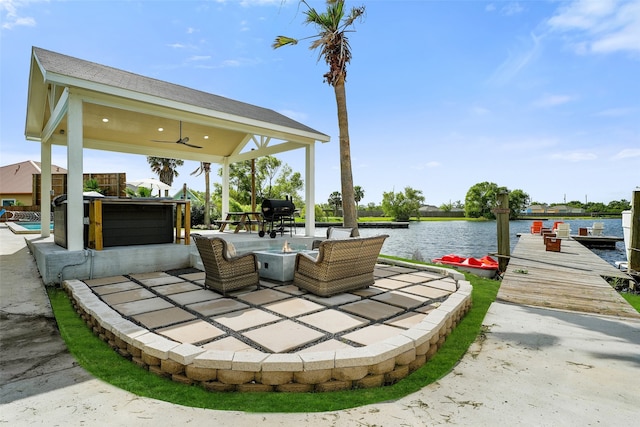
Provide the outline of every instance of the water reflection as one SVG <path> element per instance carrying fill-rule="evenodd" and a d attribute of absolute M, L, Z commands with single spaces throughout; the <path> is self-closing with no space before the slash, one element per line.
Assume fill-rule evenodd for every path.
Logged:
<path fill-rule="evenodd" d="M 488 254 L 497 252 L 497 227 L 495 221 L 478 222 L 464 221 L 423 221 L 421 222 L 411 222 L 408 229 L 360 229 L 360 234 L 365 237 L 383 234 L 389 235 L 383 246 L 382 253 L 411 259 L 417 252 L 426 261 L 446 254 L 453 253 L 463 256 L 481 257 Z M 510 221 L 510 243 L 512 251 L 517 243 L 519 233 L 529 233 L 532 221 L 528 220 Z M 618 242 L 615 250 L 592 250 L 599 256 L 612 264 L 625 258 L 623 242 Z M 622 228 L 621 219 L 597 219 L 604 224 L 604 235 L 622 237 Z M 572 234 L 577 234 L 580 227 L 592 227 L 594 220 L 564 220 L 570 224 Z M 554 221 L 545 221 L 545 226 L 552 226 Z M 321 234 L 327 231 L 320 229 Z"/>

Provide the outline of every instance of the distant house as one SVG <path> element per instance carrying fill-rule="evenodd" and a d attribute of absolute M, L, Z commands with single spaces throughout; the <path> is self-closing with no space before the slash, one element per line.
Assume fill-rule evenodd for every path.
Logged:
<path fill-rule="evenodd" d="M 203 200 L 193 192 L 192 193 L 191 189 L 187 189 L 186 196 L 187 194 L 187 199 L 191 201 L 195 201 L 199 203 L 203 203 Z M 175 200 L 182 200 L 184 199 L 183 194 L 183 189 L 182 189 L 176 193 L 172 198 Z"/>
<path fill-rule="evenodd" d="M 419 211 L 421 214 L 431 212 L 441 212 L 441 208 L 440 210 L 437 206 L 431 205 L 424 205 L 419 208 Z"/>
<path fill-rule="evenodd" d="M 537 205 L 530 205 L 527 209 L 526 207 L 525 213 L 530 214 L 543 214 L 547 213 L 547 209 L 548 207 L 549 206 L 545 205 L 535 204 Z"/>
<path fill-rule="evenodd" d="M 583 214 L 585 209 L 563 205 L 559 205 L 549 206 L 544 204 L 542 205 L 531 205 L 524 210 L 524 213 L 537 215 L 544 214 L 553 214 L 557 215 L 568 214 Z"/>
<path fill-rule="evenodd" d="M 564 214 L 579 214 L 584 213 L 584 209 L 582 208 L 573 207 L 565 205 L 557 205 L 550 207 L 547 209 L 547 213 Z"/>
<path fill-rule="evenodd" d="M 0 198 L 2 206 L 9 206 L 18 205 L 31 206 L 33 203 L 34 182 L 33 175 L 41 175 L 41 166 L 40 162 L 32 161 L 27 161 L 0 167 Z M 66 174 L 68 170 L 52 164 L 52 174 Z"/>

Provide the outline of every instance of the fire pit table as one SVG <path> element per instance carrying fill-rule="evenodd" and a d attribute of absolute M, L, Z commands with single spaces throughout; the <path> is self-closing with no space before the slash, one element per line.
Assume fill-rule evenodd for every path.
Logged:
<path fill-rule="evenodd" d="M 253 252 L 260 264 L 259 273 L 259 277 L 280 282 L 289 282 L 293 281 L 294 272 L 297 253 L 301 252 L 314 257 L 318 255 L 318 250 L 308 250 L 284 252 L 278 248 L 277 250 L 255 251 Z"/>

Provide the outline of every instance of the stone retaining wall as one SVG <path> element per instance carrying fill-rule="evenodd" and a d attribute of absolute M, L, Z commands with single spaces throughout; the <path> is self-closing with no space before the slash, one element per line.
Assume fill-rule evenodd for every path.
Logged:
<path fill-rule="evenodd" d="M 316 392 L 378 387 L 395 383 L 420 367 L 433 357 L 449 335 L 470 308 L 472 287 L 468 281 L 458 280 L 458 290 L 414 327 L 401 332 L 396 336 L 368 346 L 333 351 L 275 354 L 256 352 L 213 351 L 189 344 L 182 344 L 152 332 L 126 319 L 98 298 L 85 283 L 77 280 L 64 281 L 63 287 L 68 293 L 75 309 L 96 335 L 106 342 L 122 356 L 158 375 L 186 384 L 199 384 L 207 390 L 249 392 L 255 391 Z"/>

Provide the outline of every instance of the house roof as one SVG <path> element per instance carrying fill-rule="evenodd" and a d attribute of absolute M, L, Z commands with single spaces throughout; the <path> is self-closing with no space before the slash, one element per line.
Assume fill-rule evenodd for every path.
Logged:
<path fill-rule="evenodd" d="M 32 194 L 33 179 L 32 175 L 41 173 L 41 163 L 29 160 L 22 162 L 0 167 L 0 193 L 5 194 Z M 67 173 L 67 170 L 58 166 L 52 165 L 52 173 Z"/>
<path fill-rule="evenodd" d="M 39 48 L 34 46 L 32 54 L 25 133 L 27 140 L 48 141 L 57 145 L 67 145 L 66 118 L 69 97 L 82 98 L 83 124 L 83 146 L 87 148 L 164 157 L 220 163 L 226 158 L 233 162 L 303 147 L 310 144 L 330 141 L 328 136 L 273 110 L 155 79 Z M 203 147 L 199 149 L 173 143 L 186 136 L 190 138 L 189 143 Z M 172 142 L 167 144 L 158 141 Z"/>

